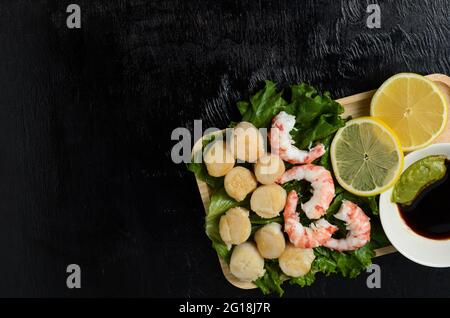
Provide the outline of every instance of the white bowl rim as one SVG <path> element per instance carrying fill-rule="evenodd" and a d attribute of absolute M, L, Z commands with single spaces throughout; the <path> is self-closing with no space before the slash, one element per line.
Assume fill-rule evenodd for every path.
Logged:
<path fill-rule="evenodd" d="M 450 239 L 444 240 L 435 240 L 421 236 L 409 228 L 401 217 L 396 204 L 392 203 L 390 200 L 392 192 L 392 187 L 380 195 L 380 218 L 383 229 L 393 246 L 403 255 L 409 259 L 419 264 L 432 267 L 450 267 Z M 430 155 L 446 155 L 450 160 L 450 143 L 438 143 L 416 151 L 412 152 L 405 156 L 403 171 L 407 169 L 414 162 Z M 414 246 L 407 242 L 417 244 Z"/>

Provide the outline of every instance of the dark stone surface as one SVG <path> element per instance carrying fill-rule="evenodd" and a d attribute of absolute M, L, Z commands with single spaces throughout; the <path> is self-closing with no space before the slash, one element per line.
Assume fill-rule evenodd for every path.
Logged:
<path fill-rule="evenodd" d="M 170 160 L 171 132 L 177 126 L 192 128 L 194 119 L 204 119 L 204 126 L 225 127 L 237 114 L 233 104 L 259 87 L 265 78 L 282 84 L 306 81 L 339 97 L 375 88 L 390 75 L 402 71 L 450 73 L 450 3 L 446 1 L 379 1 L 382 12 L 382 29 L 366 28 L 366 1 L 78 1 L 82 11 L 82 30 L 68 30 L 65 25 L 67 5 L 74 1 L 1 1 L 0 6 L 0 233 L 1 273 L 0 296 L 136 296 L 171 297 L 228 296 L 242 297 L 259 295 L 259 291 L 243 291 L 230 286 L 222 275 L 215 255 L 203 231 L 203 209 L 192 175 L 181 165 L 174 165 Z M 450 296 L 450 270 L 433 269 L 414 264 L 397 253 L 374 260 L 382 268 L 382 289 L 372 291 L 366 287 L 366 274 L 352 280 L 335 277 L 319 277 L 314 286 L 305 289 L 287 286 L 286 297 L 407 296 Z M 82 267 L 82 289 L 67 290 L 65 268 L 72 262 Z"/>

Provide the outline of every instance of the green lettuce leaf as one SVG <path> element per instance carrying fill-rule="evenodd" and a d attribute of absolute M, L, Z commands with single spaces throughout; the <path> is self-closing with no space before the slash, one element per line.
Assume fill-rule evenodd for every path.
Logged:
<path fill-rule="evenodd" d="M 378 215 L 379 213 L 378 200 L 379 202 L 379 196 L 369 196 L 371 197 L 367 197 L 368 205 L 370 209 L 372 214 L 374 215 Z"/>
<path fill-rule="evenodd" d="M 367 245 L 355 251 L 349 252 L 337 252 L 324 247 L 318 247 L 314 249 L 316 257 L 311 267 L 311 269 L 306 275 L 299 277 L 289 279 L 289 283 L 301 286 L 302 287 L 309 286 L 314 283 L 316 274 L 321 273 L 326 276 L 337 273 L 342 275 L 343 277 L 354 278 L 367 269 L 366 268 L 371 265 L 371 259 L 376 255 L 371 247 L 368 243 Z"/>
<path fill-rule="evenodd" d="M 198 179 L 203 181 L 207 183 L 212 189 L 216 189 L 222 186 L 223 186 L 224 181 L 224 177 L 214 177 L 209 175 L 207 171 L 206 166 L 204 163 L 198 163 L 192 162 L 185 165 L 187 165 L 187 169 L 195 174 Z"/>
<path fill-rule="evenodd" d="M 300 287 L 304 287 L 312 285 L 315 281 L 315 275 L 317 272 L 316 270 L 312 268 L 308 273 L 303 276 L 292 278 L 288 282 L 292 285 L 299 285 Z"/>
<path fill-rule="evenodd" d="M 247 113 L 248 109 L 249 111 L 250 106 L 249 102 L 243 101 L 238 101 L 237 103 L 237 107 L 242 117 L 243 116 Z"/>
<path fill-rule="evenodd" d="M 263 218 L 257 215 L 252 213 L 250 216 L 250 221 L 252 225 L 264 225 L 275 222 L 278 223 L 282 224 L 283 223 L 283 219 L 281 216 L 270 218 Z"/>
<path fill-rule="evenodd" d="M 316 160 L 314 163 L 322 166 L 326 168 L 327 170 L 332 171 L 332 166 L 330 156 L 330 150 L 332 139 L 333 141 L 334 134 L 332 134 L 322 139 L 322 143 L 325 147 L 325 151 L 324 155 Z"/>
<path fill-rule="evenodd" d="M 320 140 L 336 132 L 337 130 L 345 125 L 345 121 L 338 116 L 334 115 L 324 114 L 319 117 L 310 127 L 297 129 L 295 134 L 294 139 L 298 148 L 303 149 L 310 147 L 316 140 Z"/>
<path fill-rule="evenodd" d="M 265 268 L 266 272 L 265 272 L 264 276 L 253 282 L 265 295 L 270 294 L 273 292 L 277 293 L 280 297 L 285 293 L 281 286 L 283 282 L 282 278 L 283 275 L 276 260 L 265 260 Z"/>
<path fill-rule="evenodd" d="M 229 209 L 238 206 L 239 202 L 235 201 L 235 200 L 228 196 L 223 188 L 221 188 L 213 193 L 211 197 L 208 213 L 205 218 L 205 227 L 206 233 L 209 238 L 212 242 L 213 247 L 221 258 L 228 262 L 231 254 L 231 250 L 228 250 L 227 246 L 222 240 L 220 236 L 219 229 L 219 221 L 221 216 Z"/>
<path fill-rule="evenodd" d="M 318 256 L 314 264 L 317 271 L 322 273 L 326 275 L 327 276 L 331 274 L 336 273 L 337 269 L 337 265 L 335 261 L 333 259 L 326 257 L 322 257 Z M 317 254 L 317 251 L 315 251 L 315 254 Z"/>
<path fill-rule="evenodd" d="M 282 92 L 278 92 L 275 84 L 270 81 L 265 81 L 265 87 L 254 95 L 250 97 L 250 103 L 241 101 L 237 103 L 238 109 L 242 116 L 242 120 L 250 122 L 258 128 L 269 127 L 273 117 L 286 108 L 287 102 L 282 97 Z"/>
<path fill-rule="evenodd" d="M 291 87 L 291 93 L 292 97 L 291 104 L 285 109 L 290 109 L 296 117 L 296 131 L 292 133 L 296 146 L 302 149 L 309 147 L 314 141 L 323 139 L 332 134 L 345 125 L 345 120 L 341 118 L 340 114 L 344 113 L 344 108 L 337 102 L 331 98 L 329 91 L 321 95 L 311 86 L 303 83 Z"/>
<path fill-rule="evenodd" d="M 280 216 L 272 218 L 266 219 L 259 216 L 253 213 L 250 215 L 251 229 L 251 233 L 252 235 L 258 230 L 265 225 L 275 222 L 281 224 L 283 224 L 283 218 Z"/>
<path fill-rule="evenodd" d="M 344 112 L 344 108 L 339 103 L 332 99 L 329 92 L 326 92 L 322 95 L 318 94 L 317 90 L 308 84 L 303 83 L 291 86 L 292 104 L 295 104 L 295 111 L 297 126 L 304 128 L 309 126 L 322 115 L 327 114 L 341 114 Z"/>
<path fill-rule="evenodd" d="M 334 273 L 338 273 L 345 277 L 353 278 L 357 276 L 369 266 L 371 265 L 371 259 L 376 255 L 369 243 L 365 245 L 365 246 L 354 251 L 348 252 L 337 252 L 324 247 L 318 247 L 314 249 L 316 258 L 313 264 L 317 272 L 321 272 L 327 275 Z"/>
<path fill-rule="evenodd" d="M 213 241 L 212 243 L 212 247 L 216 250 L 216 252 L 220 258 L 224 260 L 227 263 L 229 263 L 232 251 L 232 249 L 229 250 L 227 246 L 222 242 L 217 242 Z"/>
<path fill-rule="evenodd" d="M 348 200 L 353 202 L 359 206 L 369 217 L 378 215 L 379 208 L 378 207 L 378 196 L 366 197 L 361 197 L 353 194 L 340 187 L 336 181 L 335 183 L 335 196 L 327 211 L 327 217 L 334 215 L 339 209 L 343 199 Z"/>
<path fill-rule="evenodd" d="M 371 219 L 371 241 L 369 242 L 370 246 L 374 249 L 385 247 L 391 244 L 384 231 L 382 227 L 381 223 L 379 219 L 375 217 Z"/>

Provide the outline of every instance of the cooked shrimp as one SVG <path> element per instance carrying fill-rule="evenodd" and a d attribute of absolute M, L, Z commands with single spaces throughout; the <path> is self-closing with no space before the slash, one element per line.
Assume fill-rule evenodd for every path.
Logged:
<path fill-rule="evenodd" d="M 358 249 L 366 244 L 370 239 L 370 235 L 371 227 L 369 218 L 359 206 L 352 202 L 347 200 L 343 200 L 340 210 L 333 216 L 336 218 L 345 222 L 346 222 L 346 229 L 348 230 L 347 237 L 343 239 L 337 239 L 331 238 L 326 242 L 323 245 L 331 249 L 339 251 L 346 251 Z"/>
<path fill-rule="evenodd" d="M 334 183 L 330 172 L 322 166 L 318 166 L 311 164 L 304 164 L 306 165 L 296 166 L 287 171 L 279 178 L 278 182 L 282 184 L 292 180 L 306 180 L 310 182 L 313 192 L 311 199 L 301 205 L 302 210 L 304 211 L 309 219 L 318 219 L 325 214 L 334 196 L 335 192 Z"/>
<path fill-rule="evenodd" d="M 331 224 L 324 219 L 323 218 L 313 223 L 308 227 L 304 227 L 300 222 L 298 213 L 296 211 L 298 200 L 298 196 L 295 190 L 289 192 L 283 216 L 284 216 L 284 229 L 288 236 L 291 243 L 300 248 L 314 248 L 322 245 L 330 239 L 332 235 L 337 229 L 337 227 Z"/>
<path fill-rule="evenodd" d="M 283 160 L 293 164 L 300 164 L 309 163 L 322 156 L 325 152 L 325 148 L 323 144 L 319 144 L 308 151 L 299 149 L 293 145 L 294 142 L 291 137 L 290 133 L 295 124 L 295 116 L 287 114 L 286 112 L 282 111 L 272 119 L 272 127 L 270 131 L 270 136 L 269 136 L 272 153 L 282 158 Z"/>

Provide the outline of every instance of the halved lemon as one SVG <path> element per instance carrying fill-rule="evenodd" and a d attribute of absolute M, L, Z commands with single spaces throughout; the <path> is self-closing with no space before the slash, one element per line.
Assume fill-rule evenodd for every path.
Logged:
<path fill-rule="evenodd" d="M 400 143 L 394 131 L 388 127 L 385 123 L 378 119 L 371 117 L 361 117 L 348 121 L 344 127 L 338 130 L 331 144 L 331 158 L 332 164 L 337 181 L 343 188 L 354 194 L 361 196 L 370 196 L 379 194 L 395 184 L 400 177 L 403 167 L 403 153 L 401 149 Z"/>
<path fill-rule="evenodd" d="M 447 103 L 446 98 L 435 83 L 423 76 L 412 73 L 399 73 L 386 80 L 376 92 L 372 99 L 370 112 L 372 116 L 379 118 L 395 131 L 400 140 L 403 151 L 410 151 L 427 146 L 442 133 L 447 122 Z"/>

